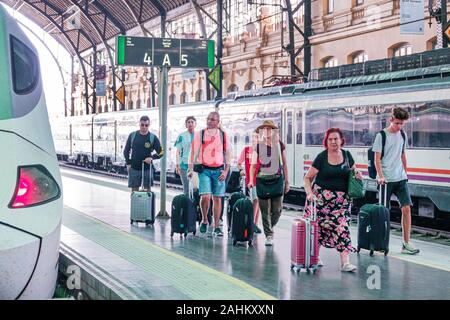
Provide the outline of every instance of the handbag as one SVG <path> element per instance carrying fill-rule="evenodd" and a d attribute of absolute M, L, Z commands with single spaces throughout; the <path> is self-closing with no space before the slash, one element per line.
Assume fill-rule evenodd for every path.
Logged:
<path fill-rule="evenodd" d="M 279 173 L 270 175 L 266 175 L 259 172 L 256 178 L 256 185 L 257 197 L 261 199 L 269 199 L 278 197 L 283 196 L 284 192 L 284 175 L 282 169 Z M 281 151 L 279 143 L 278 146 L 280 161 L 280 168 L 281 170 Z"/>
<path fill-rule="evenodd" d="M 268 199 L 283 196 L 284 192 L 284 175 L 282 174 L 266 175 L 262 175 L 258 174 L 256 178 L 256 189 L 258 198 L 263 199 Z"/>
<path fill-rule="evenodd" d="M 348 188 L 347 193 L 350 198 L 361 198 L 365 196 L 365 189 L 363 183 L 363 181 L 356 178 L 356 174 L 355 171 L 350 169 L 348 183 Z M 345 152 L 347 165 L 350 168 L 347 155 L 347 152 Z"/>

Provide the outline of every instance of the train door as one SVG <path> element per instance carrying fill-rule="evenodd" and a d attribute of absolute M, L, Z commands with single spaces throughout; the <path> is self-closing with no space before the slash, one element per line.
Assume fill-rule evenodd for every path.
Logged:
<path fill-rule="evenodd" d="M 294 108 L 286 108 L 284 111 L 284 119 L 282 129 L 283 141 L 286 147 L 286 158 L 288 165 L 289 181 L 291 185 L 296 185 L 295 178 L 295 165 L 296 161 L 295 156 L 294 131 Z"/>
<path fill-rule="evenodd" d="M 292 182 L 292 185 L 296 187 L 303 187 L 304 169 L 304 157 L 303 159 L 304 152 L 303 129 L 304 124 L 303 123 L 303 110 L 299 108 L 295 110 L 295 123 L 294 127 L 295 135 L 295 142 L 294 140 L 295 145 L 294 150 L 295 160 L 295 164 L 291 170 L 294 171 L 294 178 L 296 183 Z"/>

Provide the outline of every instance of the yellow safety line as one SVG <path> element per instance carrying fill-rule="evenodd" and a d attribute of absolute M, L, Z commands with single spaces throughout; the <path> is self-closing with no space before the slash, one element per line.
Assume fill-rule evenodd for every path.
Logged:
<path fill-rule="evenodd" d="M 389 257 L 395 258 L 401 260 L 414 263 L 420 265 L 437 269 L 445 271 L 450 272 L 450 268 L 445 267 L 441 265 L 439 265 L 429 262 L 427 262 L 413 260 L 419 258 L 416 256 L 414 256 L 416 258 L 406 256 L 405 254 L 389 253 Z"/>
<path fill-rule="evenodd" d="M 129 233 L 125 231 L 96 218 L 86 214 L 76 209 L 66 206 L 64 207 L 74 211 L 77 214 L 82 215 L 90 219 L 98 222 L 106 226 L 115 231 L 118 231 L 128 237 L 132 238 L 141 242 L 144 244 L 149 246 L 173 257 L 181 260 L 191 265 L 211 274 L 216 275 L 223 279 L 236 285 L 250 292 L 263 299 L 268 300 L 276 300 L 278 299 L 268 294 L 263 291 L 252 286 L 243 281 L 229 275 L 223 273 L 190 259 L 166 249 L 152 243 L 133 234 Z"/>

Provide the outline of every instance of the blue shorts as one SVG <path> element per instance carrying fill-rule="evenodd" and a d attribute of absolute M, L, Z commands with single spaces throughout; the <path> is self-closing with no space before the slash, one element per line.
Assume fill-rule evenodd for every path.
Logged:
<path fill-rule="evenodd" d="M 225 197 L 226 186 L 225 181 L 219 181 L 218 179 L 221 174 L 222 169 L 208 169 L 204 168 L 202 172 L 199 175 L 199 195 L 206 194 L 211 194 L 218 197 Z"/>

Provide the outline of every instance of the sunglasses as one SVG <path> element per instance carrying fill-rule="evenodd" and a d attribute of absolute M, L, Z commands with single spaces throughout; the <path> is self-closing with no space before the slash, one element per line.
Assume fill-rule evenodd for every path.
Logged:
<path fill-rule="evenodd" d="M 143 127 L 147 127 L 150 125 L 148 124 L 142 124 L 141 122 L 140 126 Z"/>

